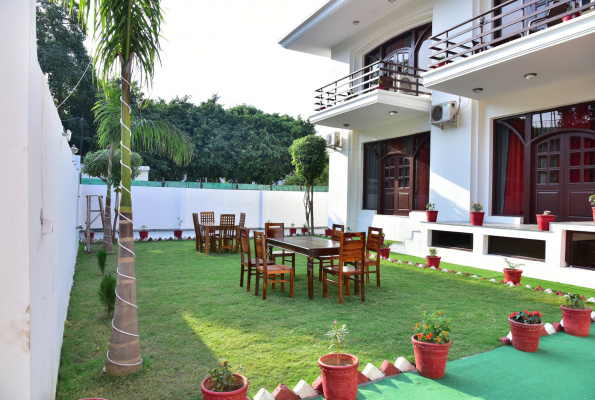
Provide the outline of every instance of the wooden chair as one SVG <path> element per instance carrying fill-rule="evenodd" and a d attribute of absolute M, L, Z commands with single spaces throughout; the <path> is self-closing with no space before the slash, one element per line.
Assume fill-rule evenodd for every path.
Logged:
<path fill-rule="evenodd" d="M 215 219 L 214 212 L 201 212 L 200 215 L 200 223 L 202 224 L 206 224 L 210 223 L 213 224 L 215 223 Z M 210 245 L 210 240 L 207 240 L 206 229 L 202 228 L 201 232 L 201 236 L 204 241 L 206 246 Z M 210 232 L 210 237 L 215 239 L 218 235 L 218 233 L 212 230 Z"/>
<path fill-rule="evenodd" d="M 375 273 L 377 277 L 377 287 L 380 287 L 380 250 L 382 234 L 383 230 L 380 228 L 369 227 L 368 231 L 366 247 L 364 266 L 366 277 L 366 282 L 370 284 L 370 273 Z M 370 258 L 370 252 L 376 252 L 376 258 Z M 370 269 L 375 266 L 374 270 Z"/>
<path fill-rule="evenodd" d="M 294 297 L 294 278 L 295 272 L 293 268 L 284 265 L 270 264 L 268 262 L 268 256 L 266 248 L 266 238 L 264 232 L 258 232 L 254 231 L 254 244 L 256 256 L 256 265 L 255 267 L 256 283 L 255 295 L 258 296 L 261 276 L 263 280 L 263 300 L 266 300 L 267 287 L 269 283 L 273 284 L 277 283 L 281 283 L 281 291 L 284 292 L 284 287 L 285 283 L 290 283 L 290 297 Z M 288 280 L 284 278 L 285 273 L 290 275 L 290 279 Z"/>
<path fill-rule="evenodd" d="M 247 273 L 247 284 L 246 291 L 250 291 L 251 277 L 255 275 L 256 265 L 256 259 L 252 259 L 251 254 L 249 235 L 250 230 L 246 228 L 239 228 L 240 236 L 241 266 L 240 288 L 244 286 L 244 274 Z M 270 264 L 274 264 L 274 262 L 270 260 L 266 260 Z"/>
<path fill-rule="evenodd" d="M 246 214 L 244 213 L 240 213 L 240 218 L 238 226 L 240 228 L 237 230 L 236 247 L 236 252 L 238 251 L 238 247 L 240 244 L 240 229 L 245 227 L 245 220 Z"/>
<path fill-rule="evenodd" d="M 328 282 L 337 285 L 339 289 L 339 303 L 343 305 L 343 283 L 349 284 L 349 280 L 353 280 L 355 284 L 355 293 L 361 292 L 361 301 L 365 301 L 364 288 L 364 255 L 366 232 L 361 232 L 345 234 L 342 231 L 339 235 L 340 249 L 339 262 L 337 266 L 323 267 L 323 297 L 328 298 Z M 327 278 L 329 274 L 338 277 L 336 282 Z M 355 266 L 345 265 L 352 262 Z M 349 294 L 349 286 L 347 286 L 347 294 Z"/>
<path fill-rule="evenodd" d="M 276 263 L 277 258 L 281 258 L 282 262 L 281 264 L 285 265 L 285 261 L 286 257 L 291 259 L 292 267 L 295 271 L 295 252 L 291 252 L 284 249 L 280 251 L 273 251 L 273 246 L 268 246 L 269 252 L 269 259 Z M 265 223 L 265 230 L 266 238 L 284 238 L 284 223 Z"/>
<path fill-rule="evenodd" d="M 203 246 L 205 243 L 205 239 L 202 234 L 199 224 L 199 220 L 198 213 L 194 213 L 192 214 L 193 218 L 194 228 L 195 229 L 196 251 L 203 252 Z"/>
<path fill-rule="evenodd" d="M 315 259 L 319 261 L 319 281 L 322 281 L 322 271 L 323 267 L 328 266 L 333 266 L 335 260 L 338 260 L 339 256 L 320 256 Z M 344 225 L 333 224 L 331 237 L 332 241 L 339 241 L 339 233 L 344 233 Z"/>
<path fill-rule="evenodd" d="M 220 254 L 221 250 L 230 250 L 231 253 L 233 253 L 236 246 L 234 246 L 234 239 L 236 239 L 235 224 L 235 214 L 222 214 L 220 218 L 220 229 L 219 234 L 216 238 L 218 245 L 218 253 Z"/>

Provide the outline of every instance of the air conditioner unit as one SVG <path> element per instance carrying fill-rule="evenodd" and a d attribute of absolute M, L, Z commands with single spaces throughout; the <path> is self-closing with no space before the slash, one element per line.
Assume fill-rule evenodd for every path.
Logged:
<path fill-rule="evenodd" d="M 328 149 L 329 148 L 333 148 L 340 147 L 341 145 L 341 136 L 340 132 L 334 132 L 326 135 L 326 140 Z"/>
<path fill-rule="evenodd" d="M 410 91 L 413 89 L 414 81 L 410 76 L 406 75 L 396 75 L 396 81 L 395 81 L 397 89 L 397 92 L 402 93 L 409 94 L 413 93 Z"/>
<path fill-rule="evenodd" d="M 445 124 L 457 126 L 457 119 L 458 115 L 457 102 L 455 101 L 449 101 L 445 102 L 431 106 L 430 121 L 432 125 L 439 127 L 443 129 Z"/>

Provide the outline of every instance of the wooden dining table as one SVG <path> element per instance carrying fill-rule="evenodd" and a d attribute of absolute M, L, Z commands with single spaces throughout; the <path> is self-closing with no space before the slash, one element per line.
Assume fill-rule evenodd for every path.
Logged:
<path fill-rule="evenodd" d="M 221 229 L 220 223 L 215 222 L 209 223 L 199 223 L 199 229 L 204 228 L 206 234 L 207 240 L 205 247 L 205 255 L 209 255 L 210 250 L 211 246 L 211 240 L 214 239 L 210 233 Z M 240 228 L 239 225 L 235 225 L 234 228 L 237 236 Z M 236 242 L 236 252 L 238 247 Z"/>
<path fill-rule="evenodd" d="M 314 258 L 320 256 L 335 256 L 339 255 L 340 249 L 340 242 L 326 239 L 314 236 L 290 236 L 282 238 L 267 238 L 267 244 L 276 247 L 297 253 L 307 257 L 308 294 L 309 299 L 313 300 L 313 286 L 314 282 L 313 273 L 313 268 Z"/>

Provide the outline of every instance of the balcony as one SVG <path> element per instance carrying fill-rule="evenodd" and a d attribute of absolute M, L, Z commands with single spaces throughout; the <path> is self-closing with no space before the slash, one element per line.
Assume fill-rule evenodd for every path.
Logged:
<path fill-rule="evenodd" d="M 354 72 L 321 88 L 317 89 L 315 99 L 315 114 L 310 117 L 310 121 L 316 124 L 339 128 L 348 128 L 352 130 L 360 130 L 429 114 L 431 103 L 431 91 L 424 87 L 423 80 L 420 75 L 424 70 L 404 64 L 397 64 L 386 61 L 380 61 Z"/>
<path fill-rule="evenodd" d="M 428 72 L 422 74 L 426 88 L 480 100 L 501 96 L 547 84 L 551 84 L 594 74 L 595 53 L 592 49 L 595 42 L 595 2 L 568 0 L 561 1 L 539 0 L 510 0 L 432 37 L 434 43 L 430 48 L 435 51 L 430 56 L 432 63 Z M 528 80 L 526 74 L 537 74 L 538 79 Z"/>

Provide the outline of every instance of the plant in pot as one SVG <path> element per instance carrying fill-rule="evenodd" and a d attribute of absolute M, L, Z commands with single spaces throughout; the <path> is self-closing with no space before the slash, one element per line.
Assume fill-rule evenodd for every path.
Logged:
<path fill-rule="evenodd" d="M 449 349 L 451 344 L 450 336 L 451 322 L 441 311 L 430 313 L 422 311 L 422 320 L 416 324 L 413 330 L 415 334 L 411 338 L 414 348 L 415 362 L 416 368 L 421 376 L 432 379 L 438 379 L 443 377 L 445 372 Z"/>
<path fill-rule="evenodd" d="M 386 89 L 384 85 L 384 83 L 379 77 L 378 81 L 378 85 L 377 89 L 380 90 L 384 90 Z"/>
<path fill-rule="evenodd" d="M 331 228 L 327 228 L 326 230 L 325 228 L 325 234 L 323 234 L 327 237 L 330 237 L 332 234 L 332 230 Z"/>
<path fill-rule="evenodd" d="M 323 356 L 318 359 L 318 364 L 321 371 L 323 386 L 323 391 L 325 399 L 341 400 L 355 400 L 357 396 L 358 370 L 359 362 L 358 358 L 352 355 L 340 352 L 341 348 L 345 348 L 347 332 L 346 324 L 340 325 L 335 320 L 332 330 L 328 331 L 325 336 L 330 337 L 330 344 L 329 349 L 336 349 L 335 353 L 328 354 Z"/>
<path fill-rule="evenodd" d="M 246 399 L 249 385 L 247 378 L 240 374 L 244 368 L 240 366 L 237 373 L 232 372 L 228 361 L 223 361 L 221 366 L 207 370 L 208 376 L 201 382 L 201 391 L 205 400 L 239 399 L 243 400 Z"/>
<path fill-rule="evenodd" d="M 392 243 L 393 242 L 389 240 L 385 240 L 381 245 L 380 252 L 380 257 L 383 259 L 388 259 L 390 255 L 390 247 Z"/>
<path fill-rule="evenodd" d="M 432 267 L 439 268 L 440 264 L 441 257 L 437 256 L 438 250 L 435 248 L 430 248 L 429 250 L 429 254 L 426 258 L 427 268 Z"/>
<path fill-rule="evenodd" d="M 572 13 L 572 14 L 562 17 L 562 21 L 565 22 L 566 22 L 578 16 L 578 13 Z M 574 9 L 574 5 L 572 1 L 568 4 L 567 11 L 570 11 Z"/>
<path fill-rule="evenodd" d="M 471 207 L 470 218 L 472 227 L 473 226 L 481 226 L 483 225 L 484 215 L 483 207 L 480 203 L 472 202 Z"/>
<path fill-rule="evenodd" d="M 513 347 L 518 350 L 526 352 L 536 352 L 538 349 L 541 332 L 543 325 L 541 318 L 541 313 L 538 311 L 530 312 L 526 310 L 519 312 L 513 312 L 509 317 L 509 322 L 511 329 Z"/>
<path fill-rule="evenodd" d="M 436 208 L 434 203 L 429 203 L 427 204 L 426 205 L 426 210 L 427 222 L 436 222 L 437 220 L 438 211 L 434 209 Z"/>
<path fill-rule="evenodd" d="M 566 299 L 566 305 L 561 305 L 564 327 L 564 331 L 568 334 L 573 336 L 584 337 L 588 336 L 590 331 L 592 309 L 588 307 L 585 307 L 583 300 L 577 295 L 573 295 L 572 293 L 568 293 L 568 297 Z"/>
<path fill-rule="evenodd" d="M 505 283 L 511 282 L 516 285 L 520 283 L 523 271 L 518 268 L 525 265 L 521 263 L 515 263 L 511 262 L 506 258 L 504 258 L 504 263 L 505 261 L 506 266 L 503 270 Z"/>
<path fill-rule="evenodd" d="M 444 55 L 440 55 L 435 57 L 435 60 L 438 61 L 438 65 L 437 63 L 434 68 L 436 68 L 444 66 L 447 63 L 443 61 L 440 60 L 443 60 L 447 57 Z"/>
<path fill-rule="evenodd" d="M 304 236 L 308 231 L 307 223 L 305 223 L 301 229 L 301 232 Z"/>
<path fill-rule="evenodd" d="M 296 236 L 296 231 L 295 224 L 293 223 L 291 223 L 291 226 L 289 230 L 290 235 L 294 236 L 295 234 Z"/>
<path fill-rule="evenodd" d="M 181 239 L 183 231 L 181 230 L 181 226 L 184 219 L 180 217 L 177 217 L 178 223 L 178 229 L 176 230 L 174 230 L 174 236 L 179 239 Z"/>
<path fill-rule="evenodd" d="M 148 228 L 146 225 L 142 225 L 139 231 L 139 234 L 141 239 L 145 239 L 148 238 Z"/>
<path fill-rule="evenodd" d="M 537 214 L 537 218 L 538 228 L 541 231 L 549 231 L 549 227 L 550 223 L 554 221 L 555 217 L 555 215 L 551 214 L 551 211 L 546 210 L 541 214 Z"/>
<path fill-rule="evenodd" d="M 384 244 L 385 240 L 385 233 L 383 232 L 380 238 L 380 245 L 382 246 Z"/>
<path fill-rule="evenodd" d="M 591 205 L 593 214 L 593 219 L 595 223 L 595 193 L 594 193 L 589 197 L 589 201 Z"/>
<path fill-rule="evenodd" d="M 90 233 L 90 239 L 94 239 L 94 233 L 92 230 Z M 87 238 L 87 234 L 85 230 L 84 235 L 84 237 Z"/>

